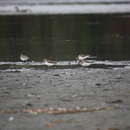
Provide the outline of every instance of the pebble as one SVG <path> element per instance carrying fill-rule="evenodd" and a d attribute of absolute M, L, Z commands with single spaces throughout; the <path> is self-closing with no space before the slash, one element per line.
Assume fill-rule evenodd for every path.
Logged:
<path fill-rule="evenodd" d="M 23 86 L 27 85 L 25 84 L 27 83 L 22 83 Z"/>
<path fill-rule="evenodd" d="M 81 109 L 84 111 L 87 111 L 89 109 L 85 107 Z"/>
<path fill-rule="evenodd" d="M 74 98 L 78 96 L 79 95 L 76 94 L 72 95 L 72 98 Z"/>
<path fill-rule="evenodd" d="M 14 117 L 12 116 L 11 117 L 10 116 L 8 120 L 10 121 L 13 121 L 14 119 Z"/>
<path fill-rule="evenodd" d="M 53 107 L 49 107 L 49 110 L 52 111 L 55 109 Z"/>
<path fill-rule="evenodd" d="M 75 109 L 77 110 L 81 110 L 82 109 L 78 106 L 77 105 Z"/>

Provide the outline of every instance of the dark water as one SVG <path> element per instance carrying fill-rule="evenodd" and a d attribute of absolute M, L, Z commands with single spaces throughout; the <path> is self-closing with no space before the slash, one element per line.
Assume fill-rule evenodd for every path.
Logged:
<path fill-rule="evenodd" d="M 90 54 L 98 57 L 96 59 L 105 60 L 130 60 L 130 15 L 125 15 L 68 15 L 50 16 L 52 15 L 46 16 L 0 16 L 0 61 L 19 61 L 19 54 L 23 53 L 31 57 L 31 60 L 36 61 L 42 61 L 42 59 L 46 57 L 51 59 L 60 61 L 69 60 L 74 60 L 77 55 L 81 53 L 84 54 Z"/>

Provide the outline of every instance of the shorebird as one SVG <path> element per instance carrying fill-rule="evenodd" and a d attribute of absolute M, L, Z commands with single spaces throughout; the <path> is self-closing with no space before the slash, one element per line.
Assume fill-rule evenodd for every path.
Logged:
<path fill-rule="evenodd" d="M 20 9 L 17 5 L 15 8 L 16 12 L 19 12 L 24 13 L 31 12 L 27 9 Z"/>
<path fill-rule="evenodd" d="M 46 59 L 43 59 L 43 63 L 48 66 L 53 66 L 57 64 L 55 61 L 51 61 Z"/>
<path fill-rule="evenodd" d="M 93 63 L 92 62 L 88 62 L 88 61 L 81 60 L 81 62 L 80 60 L 78 64 L 84 67 L 89 66 Z"/>
<path fill-rule="evenodd" d="M 87 59 L 91 57 L 92 56 L 88 55 L 79 54 L 77 58 L 75 58 L 79 61 L 81 61 Z"/>
<path fill-rule="evenodd" d="M 30 58 L 27 56 L 23 54 L 20 55 L 20 60 L 24 62 L 29 60 Z"/>

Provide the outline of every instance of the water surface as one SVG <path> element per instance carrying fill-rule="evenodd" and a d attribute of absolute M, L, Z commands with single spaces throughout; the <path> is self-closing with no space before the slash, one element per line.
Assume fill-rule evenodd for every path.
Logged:
<path fill-rule="evenodd" d="M 31 61 L 37 62 L 41 62 L 45 58 L 58 61 L 74 61 L 78 54 L 88 54 L 92 55 L 97 56 L 97 60 L 122 61 L 130 61 L 130 28 L 129 30 L 130 24 L 130 14 L 118 15 L 108 15 L 62 15 L 24 16 L 0 16 L 0 62 L 18 62 L 20 61 L 19 57 L 21 53 L 25 54 L 31 57 Z"/>

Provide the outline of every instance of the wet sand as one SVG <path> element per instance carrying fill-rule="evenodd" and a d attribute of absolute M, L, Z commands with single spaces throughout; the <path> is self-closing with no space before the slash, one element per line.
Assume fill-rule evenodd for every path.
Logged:
<path fill-rule="evenodd" d="M 130 68 L 104 69 L 98 69 L 78 67 L 74 69 L 55 69 L 33 70 L 27 70 L 20 72 L 8 72 L 4 71 L 0 72 L 0 130 L 41 130 L 45 129 L 66 130 L 129 130 L 130 128 L 130 108 Z M 33 113 L 21 112 L 24 110 L 29 110 L 48 109 L 52 110 L 55 109 L 60 110 L 60 108 L 65 108 L 66 110 L 70 110 L 85 108 L 87 108 L 91 111 L 70 113 L 67 112 L 56 115 L 52 113 Z M 98 108 L 102 108 L 106 108 L 99 111 Z M 12 113 L 15 109 L 16 113 Z M 11 112 L 9 114 L 7 110 Z"/>

